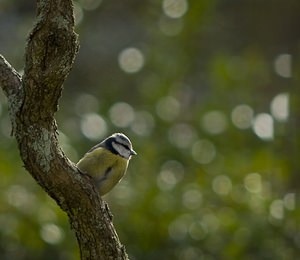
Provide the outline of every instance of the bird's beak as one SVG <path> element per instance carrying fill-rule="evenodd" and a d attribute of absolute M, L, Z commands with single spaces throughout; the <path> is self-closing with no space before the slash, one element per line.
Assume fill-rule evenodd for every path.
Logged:
<path fill-rule="evenodd" d="M 130 155 L 137 155 L 137 153 L 133 150 L 131 150 Z"/>

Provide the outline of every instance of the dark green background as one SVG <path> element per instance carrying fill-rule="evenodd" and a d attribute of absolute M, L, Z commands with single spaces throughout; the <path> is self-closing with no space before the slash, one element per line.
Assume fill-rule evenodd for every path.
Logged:
<path fill-rule="evenodd" d="M 299 163 L 300 138 L 298 133 L 300 113 L 299 87 L 300 19 L 300 0 L 213 0 L 189 1 L 187 11 L 177 18 L 171 18 L 164 12 L 162 1 L 155 0 L 99 1 L 98 7 L 94 9 L 95 0 L 76 1 L 77 27 L 81 47 L 72 71 L 66 82 L 57 117 L 61 145 L 72 161 L 76 162 L 93 145 L 114 131 L 123 132 L 129 136 L 138 155 L 131 160 L 128 172 L 123 181 L 106 197 L 114 216 L 114 224 L 131 259 L 296 259 L 300 256 Z M 0 121 L 0 259 L 78 259 L 79 255 L 74 235 L 69 226 L 66 216 L 23 169 L 14 138 L 9 138 L 10 130 L 6 99 L 1 92 Z M 17 70 L 22 70 L 26 38 L 34 22 L 35 1 L 1 0 L 0 5 L 0 51 Z M 127 73 L 119 67 L 118 58 L 123 49 L 134 47 L 142 53 L 144 60 L 142 68 L 134 73 Z M 288 101 L 288 115 L 279 120 L 273 108 L 275 100 Z M 269 120 L 273 134 L 266 139 L 261 137 Z M 258 118 L 263 115 L 262 125 L 258 124 Z"/>

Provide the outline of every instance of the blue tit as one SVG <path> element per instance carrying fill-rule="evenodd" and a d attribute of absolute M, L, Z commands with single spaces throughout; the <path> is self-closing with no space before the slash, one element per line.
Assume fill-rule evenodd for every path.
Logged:
<path fill-rule="evenodd" d="M 84 156 L 77 164 L 78 169 L 82 172 L 92 176 L 95 181 L 96 185 L 101 196 L 109 192 L 122 178 L 125 174 L 128 166 L 129 161 L 132 155 L 138 154 L 133 150 L 132 145 L 128 137 L 121 133 L 115 133 L 104 140 L 89 150 Z"/>

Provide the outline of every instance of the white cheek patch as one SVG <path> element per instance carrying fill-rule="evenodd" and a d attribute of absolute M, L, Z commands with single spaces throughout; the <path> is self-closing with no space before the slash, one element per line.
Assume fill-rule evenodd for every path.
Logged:
<path fill-rule="evenodd" d="M 122 145 L 118 144 L 114 142 L 112 142 L 112 145 L 115 150 L 123 157 L 127 159 L 129 159 L 131 154 L 131 152 Z"/>

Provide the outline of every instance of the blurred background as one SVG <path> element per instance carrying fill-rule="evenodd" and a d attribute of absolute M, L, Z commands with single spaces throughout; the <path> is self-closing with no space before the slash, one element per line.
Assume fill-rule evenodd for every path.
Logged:
<path fill-rule="evenodd" d="M 300 116 L 299 76 L 300 30 L 300 0 L 200 0 L 153 0 L 137 1 L 75 0 L 76 27 L 81 47 L 72 71 L 65 84 L 59 111 L 56 116 L 60 133 L 60 142 L 65 152 L 73 162 L 77 162 L 88 149 L 113 132 L 123 132 L 129 136 L 138 155 L 132 159 L 126 177 L 109 195 L 105 196 L 113 213 L 115 227 L 131 259 L 151 260 L 156 259 L 297 259 L 300 255 L 299 163 L 300 137 L 298 133 Z M 7 100 L 0 92 L 0 259 L 80 259 L 76 240 L 65 215 L 23 168 L 14 139 L 10 137 L 10 123 L 7 111 Z M 0 52 L 17 70 L 22 71 L 26 38 L 35 21 L 35 1 L 0 0 Z"/>

